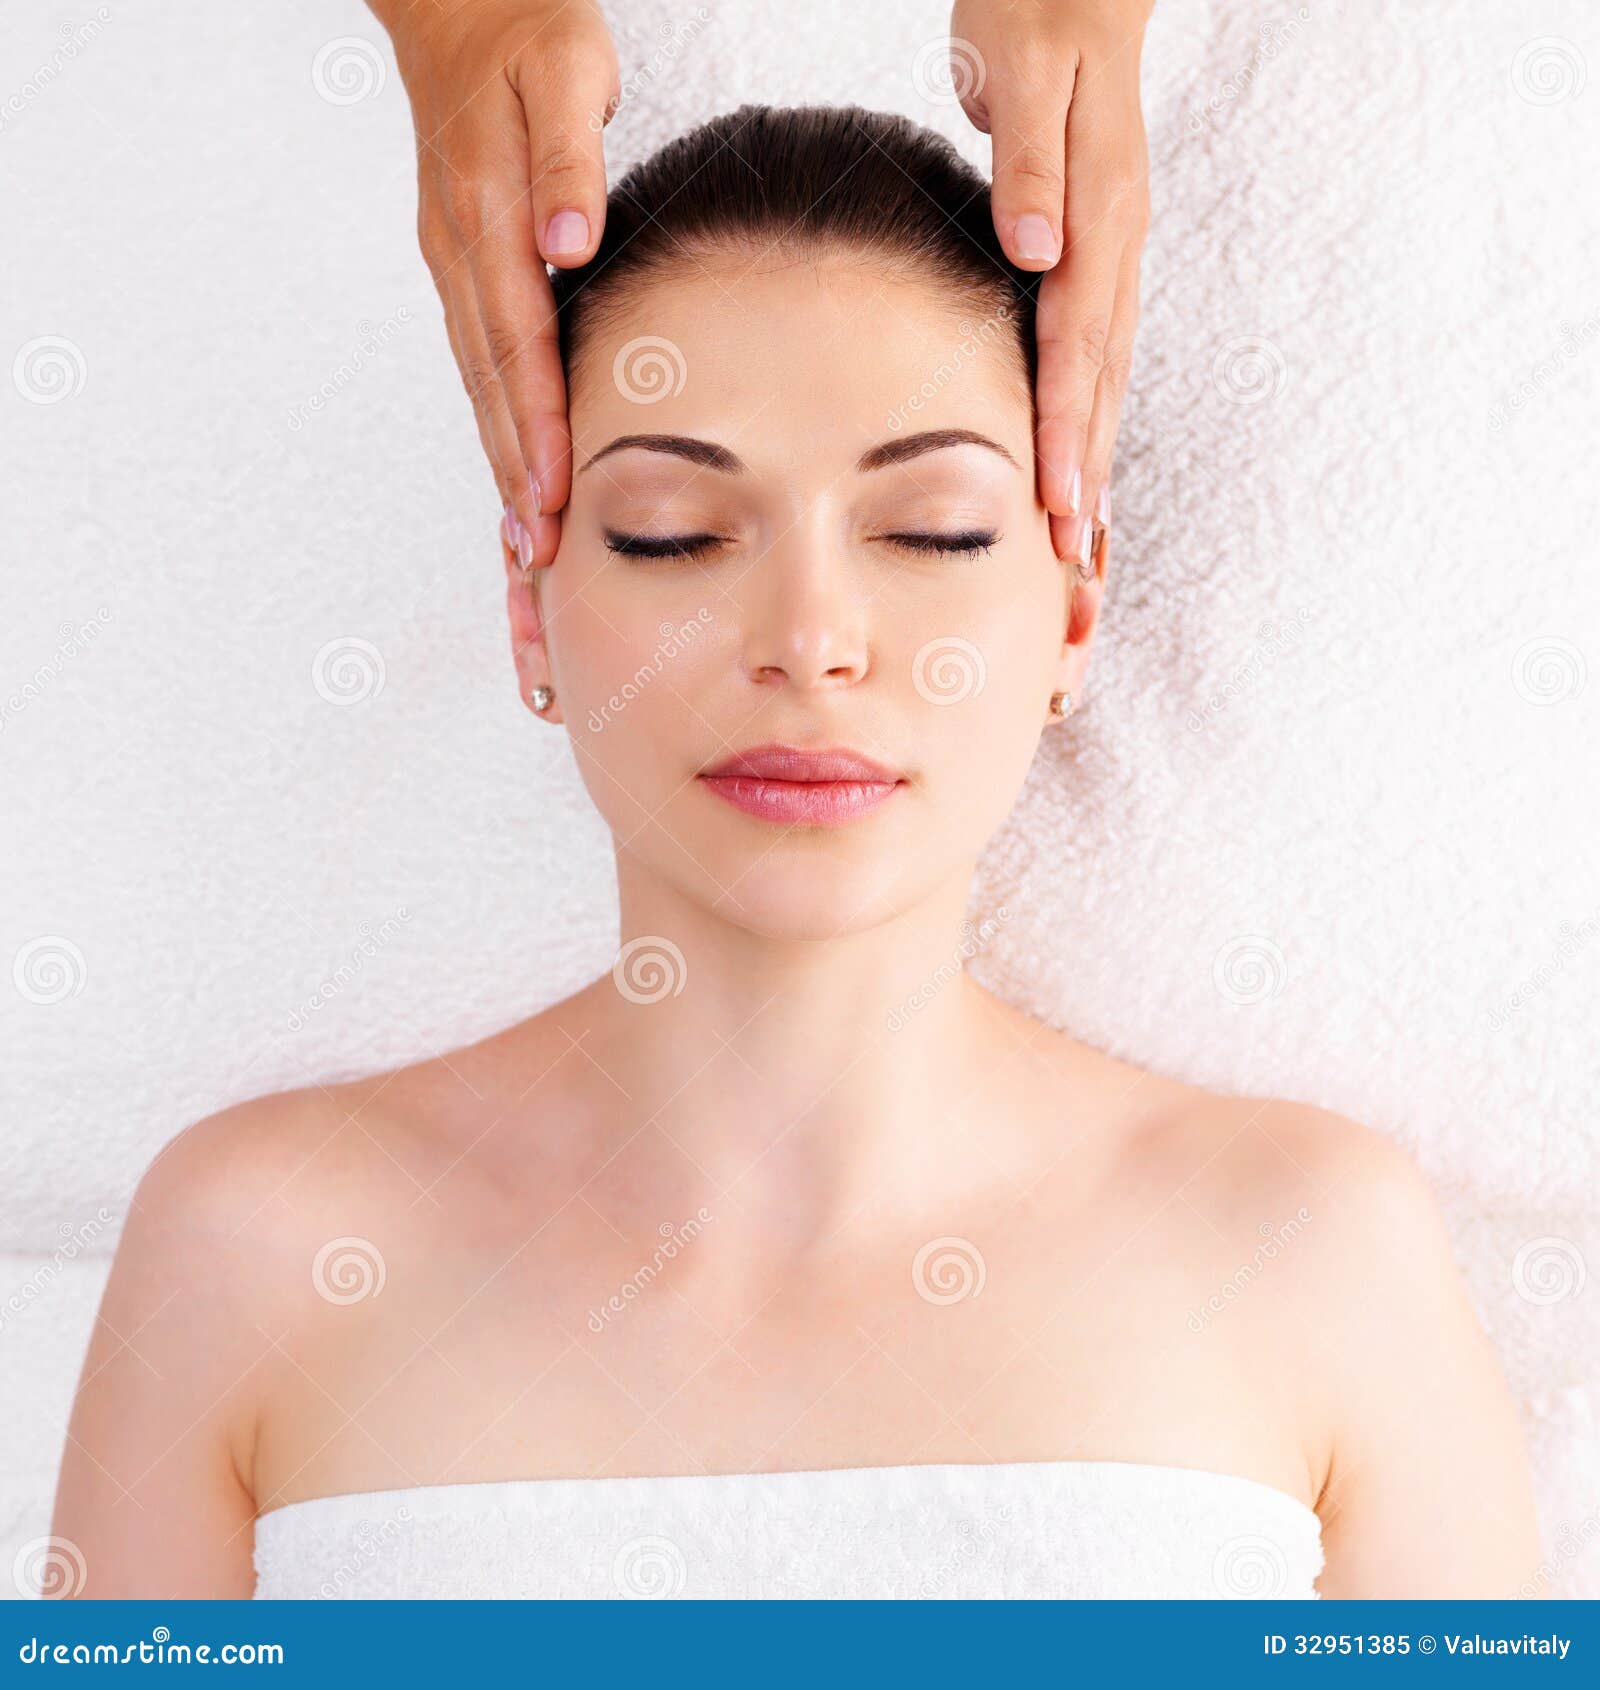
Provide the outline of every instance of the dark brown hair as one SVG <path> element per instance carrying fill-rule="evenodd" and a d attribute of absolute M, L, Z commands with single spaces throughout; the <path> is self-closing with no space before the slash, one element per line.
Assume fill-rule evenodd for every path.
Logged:
<path fill-rule="evenodd" d="M 994 232 L 987 181 L 943 137 L 904 118 L 853 106 L 779 108 L 748 104 L 672 140 L 626 174 L 609 193 L 603 238 L 595 256 L 580 268 L 552 271 L 563 361 L 568 371 L 606 312 L 626 303 L 636 285 L 728 247 L 801 256 L 831 247 L 881 259 L 898 272 L 917 271 L 998 327 L 997 319 L 1010 329 L 1031 389 L 1034 373 L 1034 290 L 1039 278 L 1010 264 Z"/>

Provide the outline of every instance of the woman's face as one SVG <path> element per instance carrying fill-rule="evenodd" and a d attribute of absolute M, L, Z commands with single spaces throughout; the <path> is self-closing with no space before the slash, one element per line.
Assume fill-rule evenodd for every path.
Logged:
<path fill-rule="evenodd" d="M 508 593 L 522 692 L 550 684 L 588 790 L 628 859 L 716 914 L 771 936 L 822 937 L 875 925 L 971 870 L 1021 788 L 1056 690 L 1080 691 L 1101 589 L 1054 556 L 1046 512 L 1036 503 L 1030 394 L 1008 327 L 909 277 L 892 277 L 849 257 L 751 267 L 734 257 L 649 285 L 587 343 L 570 385 L 573 481 L 555 562 L 526 583 L 513 570 Z M 797 789 L 782 779 L 709 775 L 739 753 L 770 746 L 857 753 L 886 778 Z"/>

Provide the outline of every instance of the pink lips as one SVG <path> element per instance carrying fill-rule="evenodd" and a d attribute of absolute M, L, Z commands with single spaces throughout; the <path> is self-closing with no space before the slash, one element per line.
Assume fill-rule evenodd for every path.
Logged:
<path fill-rule="evenodd" d="M 789 825 L 836 825 L 861 817 L 885 802 L 905 782 L 902 776 L 850 750 L 803 750 L 774 743 L 750 748 L 703 770 L 699 778 L 715 793 L 749 815 Z"/>

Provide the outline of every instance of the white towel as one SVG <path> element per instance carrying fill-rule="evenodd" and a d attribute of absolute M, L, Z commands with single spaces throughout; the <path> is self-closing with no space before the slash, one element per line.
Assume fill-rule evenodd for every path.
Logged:
<path fill-rule="evenodd" d="M 1317 1515 L 1288 1494 L 1251 1480 L 1206 1471 L 1110 1462 L 1051 1462 L 849 1468 L 817 1471 L 446 1484 L 314 1499 L 268 1511 L 256 1523 L 257 1598 L 583 1598 L 784 1599 L 1314 1598 L 1323 1559 Z"/>

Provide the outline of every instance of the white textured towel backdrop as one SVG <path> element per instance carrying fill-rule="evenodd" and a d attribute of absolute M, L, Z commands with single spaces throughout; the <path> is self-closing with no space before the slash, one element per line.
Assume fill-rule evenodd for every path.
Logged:
<path fill-rule="evenodd" d="M 1024 801 L 985 863 L 975 915 L 998 925 L 970 966 L 998 989 L 1123 1056 L 1212 1086 L 1302 1097 L 1367 1120 L 1410 1146 L 1439 1185 L 1476 1300 L 1505 1357 L 1535 1448 L 1553 1591 L 1600 1596 L 1600 1040 L 1600 766 L 1600 201 L 1600 14 L 1583 0 L 1247 5 L 1159 0 L 1144 55 L 1155 220 L 1143 263 L 1143 322 L 1116 470 L 1116 542 L 1106 613 L 1083 710 L 1045 743 Z M 0 1219 L 2 1551 L 43 1531 L 72 1383 L 127 1196 L 155 1149 L 187 1123 L 238 1098 L 384 1065 L 485 1033 L 563 994 L 609 963 L 615 942 L 608 846 L 559 737 L 518 707 L 506 651 L 495 499 L 416 241 L 408 109 L 381 30 L 354 0 L 144 7 L 33 0 L 0 16 L 4 520 L 0 671 L 0 1040 L 4 1110 Z M 610 7 L 628 96 L 607 137 L 615 170 L 694 121 L 744 101 L 852 101 L 909 112 L 989 160 L 928 60 L 948 18 L 943 4 L 775 4 L 620 0 Z"/>

